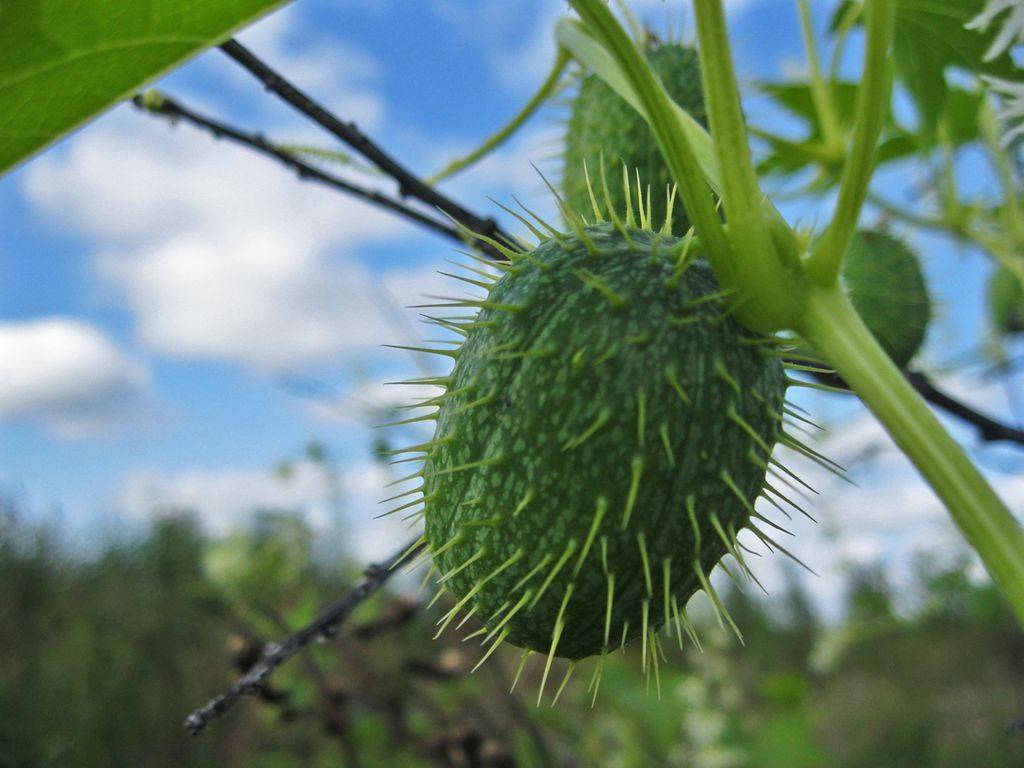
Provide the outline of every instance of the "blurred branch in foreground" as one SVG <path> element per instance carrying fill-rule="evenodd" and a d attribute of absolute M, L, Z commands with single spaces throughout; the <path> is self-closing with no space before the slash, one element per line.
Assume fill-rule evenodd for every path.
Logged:
<path fill-rule="evenodd" d="M 209 724 L 229 711 L 242 697 L 258 695 L 265 689 L 269 678 L 275 670 L 305 648 L 312 640 L 333 638 L 355 609 L 380 589 L 394 573 L 397 566 L 405 560 L 416 556 L 424 547 L 421 537 L 417 537 L 382 562 L 367 567 L 362 581 L 347 594 L 331 605 L 308 625 L 277 643 L 270 643 L 263 648 L 259 661 L 228 690 L 188 716 L 185 722 L 186 729 L 194 735 L 200 735 Z"/>

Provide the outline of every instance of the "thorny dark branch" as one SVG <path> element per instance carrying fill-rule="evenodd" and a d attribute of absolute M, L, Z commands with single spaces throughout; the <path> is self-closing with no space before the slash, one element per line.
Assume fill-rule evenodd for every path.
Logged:
<path fill-rule="evenodd" d="M 186 729 L 194 735 L 200 735 L 209 724 L 230 710 L 242 697 L 258 695 L 265 690 L 268 679 L 275 670 L 305 648 L 311 642 L 320 638 L 329 639 L 334 637 L 355 609 L 380 589 L 393 574 L 397 566 L 406 559 L 415 557 L 424 548 L 418 538 L 406 544 L 383 562 L 368 566 L 361 581 L 347 594 L 326 609 L 306 627 L 276 643 L 265 646 L 257 663 L 224 693 L 211 700 L 203 707 L 189 715 L 185 722 Z"/>
<path fill-rule="evenodd" d="M 400 196 L 413 198 L 444 213 L 476 235 L 511 241 L 494 219 L 478 216 L 425 182 L 400 163 L 362 132 L 355 123 L 342 120 L 305 94 L 232 38 L 221 45 L 221 50 L 253 75 L 271 92 L 329 132 L 360 154 L 385 174 L 397 182 Z"/>
<path fill-rule="evenodd" d="M 172 121 L 184 121 L 209 132 L 217 139 L 228 139 L 274 159 L 295 171 L 300 179 L 318 182 L 343 193 L 389 211 L 453 240 L 463 241 L 456 227 L 431 217 L 394 198 L 324 171 L 304 161 L 295 155 L 276 146 L 260 134 L 241 130 L 221 121 L 203 115 L 166 96 L 152 100 L 138 94 L 131 100 L 135 106 L 145 111 L 166 117 Z"/>

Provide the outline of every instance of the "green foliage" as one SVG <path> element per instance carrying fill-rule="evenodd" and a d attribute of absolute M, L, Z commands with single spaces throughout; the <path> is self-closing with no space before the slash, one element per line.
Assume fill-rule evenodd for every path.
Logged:
<path fill-rule="evenodd" d="M 424 470 L 427 536 L 446 586 L 497 635 L 519 646 L 571 658 L 587 657 L 637 637 L 669 620 L 670 605 L 680 613 L 749 520 L 752 505 L 762 490 L 767 450 L 776 439 L 786 384 L 780 363 L 723 313 L 719 286 L 704 262 L 686 263 L 686 241 L 603 225 L 553 239 L 522 255 L 493 287 L 457 356 Z"/>
<path fill-rule="evenodd" d="M 897 0 L 896 35 L 893 48 L 898 75 L 912 97 L 919 113 L 922 134 L 933 134 L 946 105 L 949 89 L 948 72 L 955 67 L 973 73 L 1011 79 L 1020 78 L 1010 54 L 1005 53 L 989 62 L 983 62 L 983 56 L 997 33 L 994 28 L 983 35 L 964 26 L 985 8 L 986 0 Z"/>
<path fill-rule="evenodd" d="M 723 598 L 745 628 L 743 647 L 695 612 L 704 651 L 664 649 L 671 662 L 661 671 L 661 698 L 634 670 L 638 650 L 608 656 L 599 706 L 592 711 L 585 681 L 571 681 L 558 708 L 539 708 L 508 690 L 508 657 L 499 648 L 492 673 L 466 674 L 481 652 L 458 640 L 429 642 L 437 612 L 408 619 L 407 602 L 387 594 L 367 606 L 342 636 L 278 671 L 267 697 L 246 701 L 198 740 L 181 729 L 182 716 L 233 679 L 232 661 L 244 668 L 258 649 L 252 639 L 283 633 L 261 603 L 273 600 L 270 613 L 290 614 L 309 595 L 323 605 L 352 583 L 334 569 L 307 558 L 301 567 L 269 572 L 264 565 L 284 552 L 302 558 L 311 533 L 291 518 L 267 514 L 249 535 L 238 534 L 227 542 L 207 542 L 186 519 L 163 522 L 144 538 L 108 544 L 89 557 L 70 553 L 54 538 L 8 520 L 0 523 L 0 645 L 0 765 L 4 768 L 155 766 L 278 768 L 374 765 L 430 766 L 471 764 L 489 768 L 575 764 L 606 767 L 663 765 L 844 768 L 961 768 L 965 766 L 1008 768 L 1024 762 L 1024 738 L 1005 729 L 1020 713 L 1019 631 L 995 588 L 968 578 L 965 561 L 942 566 L 934 557 L 915 566 L 917 606 L 880 622 L 873 609 L 821 631 L 821 619 L 796 619 L 734 589 Z M 810 672 L 807 653 L 816 642 L 842 630 L 848 639 L 829 671 Z M 849 606 L 876 605 L 881 576 L 862 570 L 851 575 Z M 232 558 L 242 595 L 203 564 L 223 555 L 225 547 L 236 550 Z M 806 604 L 805 598 L 790 595 L 783 602 Z"/>
<path fill-rule="evenodd" d="M 791 175 L 808 167 L 814 167 L 820 172 L 814 187 L 819 190 L 833 187 L 839 182 L 847 152 L 845 141 L 833 145 L 827 141 L 821 116 L 816 108 L 810 83 L 797 81 L 762 84 L 761 90 L 778 106 L 798 121 L 802 136 L 791 139 L 765 133 L 758 134 L 769 146 L 769 153 L 758 163 L 759 174 Z M 906 158 L 919 150 L 917 138 L 897 124 L 890 114 L 887 118 L 879 147 L 877 161 L 879 165 Z M 848 137 L 854 126 L 857 83 L 841 80 L 831 80 L 826 83 L 838 126 L 843 132 L 843 138 Z"/>
<path fill-rule="evenodd" d="M 991 29 L 984 33 L 966 28 L 966 24 L 979 14 L 988 0 L 895 0 L 897 7 L 895 37 L 893 50 L 897 77 L 912 98 L 920 119 L 916 130 L 922 138 L 933 140 L 953 89 L 949 75 L 954 70 L 1009 79 L 1019 79 L 1019 74 L 1009 54 L 1005 53 L 987 62 L 982 57 L 998 33 L 998 29 Z M 858 0 L 842 0 L 831 18 L 830 32 L 842 35 L 852 19 L 862 19 L 862 3 Z"/>
<path fill-rule="evenodd" d="M 826 81 L 838 126 L 842 131 L 842 141 L 834 145 L 827 143 L 822 120 L 813 99 L 811 83 L 801 81 L 787 81 L 761 84 L 760 90 L 797 122 L 800 137 L 788 138 L 766 132 L 755 132 L 767 144 L 768 150 L 758 164 L 758 173 L 790 176 L 809 168 L 817 170 L 817 177 L 808 191 L 821 192 L 835 187 L 839 182 L 847 152 L 846 140 L 853 128 L 855 114 L 857 83 L 843 80 Z M 979 120 L 984 100 L 984 92 L 949 85 L 946 101 L 939 118 L 943 127 L 942 146 L 954 150 L 980 140 Z M 880 167 L 919 156 L 940 146 L 935 131 L 925 134 L 902 126 L 889 111 L 877 151 L 876 164 Z"/>
<path fill-rule="evenodd" d="M 1019 276 L 1007 267 L 1003 266 L 996 270 L 989 279 L 988 290 L 989 312 L 994 329 L 1002 335 L 1024 334 L 1024 290 Z"/>
<path fill-rule="evenodd" d="M 923 344 L 931 316 L 931 302 L 918 257 L 905 243 L 890 235 L 880 232 L 863 230 L 857 233 L 845 258 L 842 271 L 843 282 L 856 309 L 883 348 L 898 366 L 905 367 Z"/>
<path fill-rule="evenodd" d="M 234 30 L 279 4 L 282 0 L 221 0 L 204 4 L 185 0 L 100 0 L 15 0 L 0 4 L 0 173 L 5 171 L 208 46 L 222 40 Z"/>
<path fill-rule="evenodd" d="M 616 210 L 625 210 L 627 203 L 622 173 L 624 167 L 651 189 L 652 221 L 661 223 L 666 217 L 668 191 L 675 186 L 651 131 L 643 117 L 596 75 L 590 74 L 583 79 L 573 104 L 565 145 L 562 186 L 564 199 L 573 211 L 589 216 L 592 206 L 587 176 L 589 172 L 591 186 L 601 191 L 603 167 L 610 197 Z M 695 49 L 672 43 L 650 43 L 647 56 L 671 97 L 696 120 L 703 124 L 706 120 L 698 58 Z M 689 229 L 690 223 L 677 200 L 672 232 L 681 236 Z M 628 202 L 635 207 L 636 199 Z"/>
<path fill-rule="evenodd" d="M 217 652 L 224 634 L 217 618 L 223 614 L 215 591 L 202 578 L 200 566 L 202 543 L 190 524 L 172 521 L 159 526 L 145 543 L 108 549 L 92 562 L 67 561 L 49 538 L 23 537 L 13 525 L 0 525 L 0 604 L 5 606 L 6 618 L 0 625 L 0 642 L 4 648 L 0 689 L 0 766 L 147 764 L 157 766 L 175 765 L 181 739 L 174 726 L 181 720 L 172 703 L 206 694 L 209 680 L 223 679 L 224 656 Z M 214 760 L 220 751 L 212 744 L 197 752 Z"/>

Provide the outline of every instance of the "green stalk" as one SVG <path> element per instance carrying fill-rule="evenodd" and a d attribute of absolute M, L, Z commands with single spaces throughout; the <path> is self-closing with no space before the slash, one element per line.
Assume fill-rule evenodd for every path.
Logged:
<path fill-rule="evenodd" d="M 860 15 L 860 6 L 852 6 L 852 10 L 845 13 L 834 36 L 835 40 L 829 66 L 829 80 L 836 80 L 838 76 L 840 67 L 848 38 Z"/>
<path fill-rule="evenodd" d="M 874 170 L 878 142 L 888 109 L 891 80 L 890 50 L 895 26 L 895 0 L 868 0 L 865 4 L 865 20 L 867 39 L 862 79 L 858 94 L 853 140 L 841 180 L 835 216 L 805 264 L 808 275 L 819 285 L 833 285 L 837 280 L 843 259 L 852 239 Z"/>
<path fill-rule="evenodd" d="M 759 258 L 740 259 L 737 266 L 741 272 L 740 281 L 745 282 L 742 272 L 751 273 L 747 279 L 760 281 L 764 276 L 755 274 L 775 263 L 775 254 L 764 213 L 763 198 L 753 166 L 747 132 L 733 66 L 723 5 L 721 0 L 694 0 L 699 51 L 706 108 L 722 183 L 722 202 L 729 225 L 731 242 L 741 245 L 746 253 L 761 254 Z"/>
<path fill-rule="evenodd" d="M 504 127 L 489 138 L 477 149 L 465 156 L 452 161 L 442 169 L 426 180 L 428 184 L 434 185 L 457 174 L 476 163 L 501 145 L 511 136 L 557 91 L 570 60 L 569 54 L 563 48 L 559 48 L 556 60 L 548 76 L 537 91 L 517 115 Z"/>
<path fill-rule="evenodd" d="M 810 69 L 811 83 L 811 93 L 817 115 L 822 127 L 823 141 L 829 150 L 842 149 L 842 133 L 834 103 L 831 88 L 823 76 L 820 56 L 815 36 L 808 0 L 797 0 L 803 38 Z"/>
<path fill-rule="evenodd" d="M 722 285 L 737 290 L 734 306 L 735 316 L 752 328 L 768 331 L 788 327 L 799 313 L 799 273 L 786 269 L 776 252 L 769 232 L 765 204 L 754 174 L 731 63 L 722 72 L 723 62 L 731 62 L 720 0 L 707 0 L 703 13 L 704 37 L 700 51 L 703 69 L 713 71 L 705 86 L 710 115 L 714 109 L 712 130 L 724 203 L 730 223 L 728 235 L 720 220 L 692 144 L 679 124 L 678 107 L 673 103 L 641 53 L 602 0 L 570 0 L 591 34 L 612 56 L 646 116 L 679 189 L 681 197 Z M 724 151 L 719 143 L 733 151 Z"/>
<path fill-rule="evenodd" d="M 953 439 L 877 343 L 847 298 L 837 286 L 811 288 L 808 294 L 807 313 L 797 330 L 815 346 L 876 416 L 946 505 L 959 529 L 974 548 L 1020 620 L 1024 624 L 1024 531 L 963 450 Z"/>
<path fill-rule="evenodd" d="M 640 107 L 648 120 L 674 178 L 679 186 L 679 193 L 698 234 L 706 245 L 713 263 L 717 261 L 726 273 L 730 272 L 731 246 L 717 212 L 707 183 L 689 139 L 679 130 L 673 102 L 639 50 L 608 9 L 603 0 L 572 0 L 572 4 L 591 33 L 607 50 L 622 70 L 623 75 L 637 96 Z"/>

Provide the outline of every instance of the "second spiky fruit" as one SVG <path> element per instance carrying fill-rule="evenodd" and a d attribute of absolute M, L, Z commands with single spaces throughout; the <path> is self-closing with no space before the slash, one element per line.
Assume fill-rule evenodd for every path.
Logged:
<path fill-rule="evenodd" d="M 898 367 L 905 367 L 917 353 L 923 344 L 931 316 L 931 301 L 917 254 L 902 241 L 884 232 L 862 230 L 856 233 L 844 261 L 842 271 L 843 282 L 853 304 L 874 336 Z"/>
<path fill-rule="evenodd" d="M 1024 287 L 1019 276 L 1007 266 L 1001 266 L 991 277 L 988 286 L 988 298 L 991 317 L 994 328 L 999 333 L 1006 336 L 1024 333 Z"/>
<path fill-rule="evenodd" d="M 653 133 L 643 117 L 596 75 L 589 75 L 582 82 L 573 104 L 566 140 L 563 173 L 563 195 L 570 210 L 585 212 L 591 209 L 591 189 L 596 187 L 602 195 L 603 182 L 607 183 L 610 201 L 618 211 L 637 204 L 635 200 L 627 200 L 628 185 L 623 182 L 622 171 L 624 167 L 650 185 L 651 221 L 665 220 L 667 190 L 674 188 L 674 182 L 662 156 Z M 650 43 L 646 56 L 671 97 L 701 123 L 705 122 L 705 109 L 698 55 L 694 49 L 683 45 Z M 691 223 L 678 204 L 672 230 L 677 235 L 685 234 Z"/>
<path fill-rule="evenodd" d="M 436 435 L 425 449 L 424 484 L 426 537 L 442 582 L 458 602 L 446 621 L 468 612 L 484 624 L 487 639 L 577 660 L 623 644 L 679 616 L 696 590 L 709 589 L 709 574 L 726 552 L 736 552 L 735 534 L 749 524 L 778 432 L 786 382 L 779 360 L 727 315 L 718 284 L 705 263 L 688 258 L 685 241 L 640 230 L 616 230 L 604 225 L 553 238 L 521 255 L 491 287 L 476 319 L 469 323 L 437 415 Z"/>

